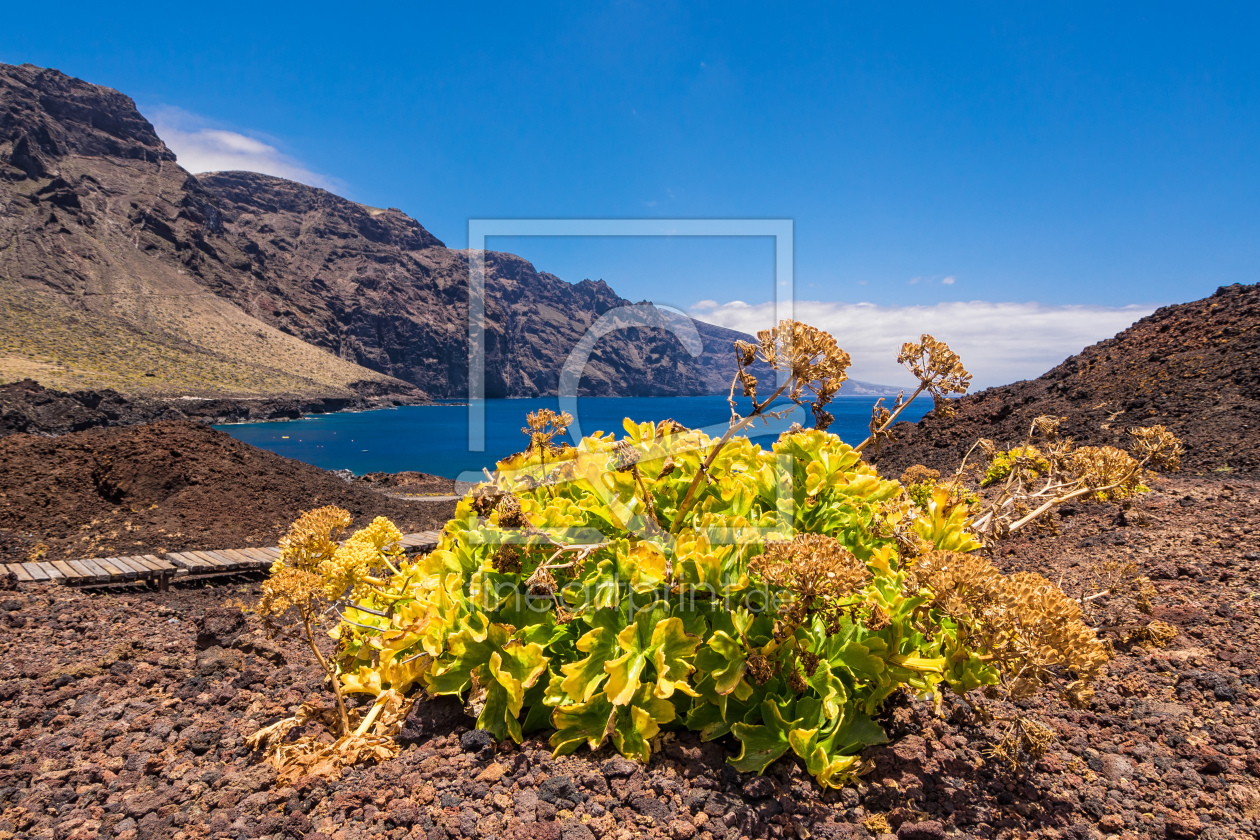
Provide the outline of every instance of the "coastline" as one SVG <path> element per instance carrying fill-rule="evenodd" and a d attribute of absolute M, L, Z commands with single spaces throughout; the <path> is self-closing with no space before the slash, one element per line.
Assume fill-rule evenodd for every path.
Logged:
<path fill-rule="evenodd" d="M 313 415 L 374 410 L 409 405 L 431 405 L 437 402 L 416 394 L 399 394 L 339 396 L 195 397 L 128 396 L 112 390 L 67 392 L 46 388 L 30 379 L 0 386 L 0 436 L 23 433 L 44 436 L 54 436 L 101 427 L 132 426 L 167 420 L 186 420 L 207 425 L 265 422 L 297 419 Z"/>

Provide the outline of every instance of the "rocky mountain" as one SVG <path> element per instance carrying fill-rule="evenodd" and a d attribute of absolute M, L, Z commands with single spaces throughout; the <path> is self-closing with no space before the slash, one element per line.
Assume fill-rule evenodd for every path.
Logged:
<path fill-rule="evenodd" d="M 895 475 L 915 462 L 943 470 L 956 468 L 968 448 L 981 436 L 1005 446 L 1021 443 L 1033 418 L 1044 413 L 1064 417 L 1063 431 L 1080 443 L 1126 446 L 1127 428 L 1162 423 L 1185 441 L 1184 471 L 1195 473 L 1254 473 L 1260 470 L 1260 284 L 1222 287 L 1209 298 L 1162 308 L 1110 339 L 1092 345 L 1036 379 L 988 389 L 959 399 L 957 417 L 941 421 L 929 415 L 917 424 L 901 423 L 894 427 L 896 440 L 872 456 L 883 473 Z"/>
<path fill-rule="evenodd" d="M 255 173 L 231 172 L 194 176 L 185 171 L 128 97 L 116 91 L 29 65 L 0 67 L 0 251 L 0 297 L 7 328 L 0 337 L 0 381 L 29 377 L 64 390 L 113 388 L 125 394 L 373 396 L 398 400 L 467 395 L 468 251 L 452 250 L 399 210 L 365 207 L 317 188 Z M 628 303 L 602 282 L 568 283 L 511 254 L 486 253 L 486 396 L 496 397 L 554 394 L 560 367 L 590 325 L 602 315 Z M 597 342 L 582 381 L 582 393 L 634 396 L 712 393 L 726 389 L 734 368 L 730 345 L 741 334 L 695 321 L 705 351 L 695 357 L 663 329 L 638 328 L 615 331 Z"/>
<path fill-rule="evenodd" d="M 209 289 L 205 276 L 231 276 L 249 261 L 223 235 L 215 198 L 183 169 L 127 96 L 46 69 L 0 65 L 0 243 L 0 300 L 6 328 L 0 333 L 0 377 L 10 380 L 28 376 L 61 387 L 112 387 L 125 393 L 160 392 L 246 396 L 285 393 L 351 397 L 358 393 L 389 393 L 412 399 L 423 395 L 416 387 L 338 358 L 252 316 Z"/>
<path fill-rule="evenodd" d="M 413 383 L 438 396 L 457 397 L 467 395 L 467 364 L 469 251 L 449 249 L 402 211 L 361 206 L 323 190 L 255 172 L 226 172 L 198 176 L 202 187 L 216 197 L 225 236 L 248 243 L 249 268 L 223 280 L 207 278 L 217 292 L 266 322 L 343 358 Z M 629 303 L 602 281 L 569 283 L 512 254 L 489 252 L 485 255 L 486 297 L 486 395 L 492 397 L 554 394 L 560 367 L 570 351 L 601 315 Z M 728 387 L 734 368 L 730 345 L 743 334 L 695 321 L 706 351 L 693 359 L 667 331 L 635 328 L 611 334 L 597 344 L 583 379 L 584 393 L 628 396 L 709 393 Z"/>

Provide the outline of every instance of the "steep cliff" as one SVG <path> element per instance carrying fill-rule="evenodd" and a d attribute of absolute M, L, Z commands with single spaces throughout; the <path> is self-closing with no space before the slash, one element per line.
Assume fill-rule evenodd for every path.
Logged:
<path fill-rule="evenodd" d="M 127 96 L 50 70 L 0 65 L 0 263 L 0 301 L 11 329 L 0 340 L 0 379 L 32 378 L 58 388 L 113 388 L 123 393 L 168 392 L 208 395 L 369 394 L 384 398 L 459 397 L 467 394 L 469 251 L 451 250 L 402 211 L 363 206 L 314 187 L 251 172 L 224 172 L 195 177 L 186 172 Z M 603 282 L 568 283 L 510 254 L 486 253 L 486 395 L 492 397 L 554 394 L 560 369 L 589 326 L 610 310 L 629 304 Z M 711 393 L 725 389 L 734 367 L 729 345 L 741 334 L 697 322 L 705 351 L 693 357 L 674 336 L 661 329 L 620 329 L 597 342 L 581 383 L 585 394 L 638 396 Z"/>

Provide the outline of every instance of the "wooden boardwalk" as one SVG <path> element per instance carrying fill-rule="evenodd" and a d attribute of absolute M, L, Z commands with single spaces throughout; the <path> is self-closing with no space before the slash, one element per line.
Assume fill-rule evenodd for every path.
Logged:
<path fill-rule="evenodd" d="M 0 564 L 0 568 L 15 575 L 19 583 L 57 583 L 80 586 L 126 583 L 137 581 L 157 581 L 164 589 L 171 579 L 194 575 L 212 575 L 264 571 L 268 570 L 280 553 L 278 547 L 265 547 L 174 552 L 159 556 L 153 554 L 121 557 L 94 558 L 66 561 L 48 561 Z M 440 531 L 428 531 L 404 535 L 401 544 L 405 549 L 432 550 L 437 544 Z"/>

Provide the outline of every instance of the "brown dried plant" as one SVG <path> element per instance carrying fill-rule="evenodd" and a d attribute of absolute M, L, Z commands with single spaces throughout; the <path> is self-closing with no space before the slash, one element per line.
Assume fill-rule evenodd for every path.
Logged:
<path fill-rule="evenodd" d="M 1086 604 L 1105 596 L 1119 596 L 1131 603 L 1141 614 L 1150 615 L 1153 609 L 1152 599 L 1158 595 L 1158 591 L 1149 578 L 1141 574 L 1137 564 L 1131 561 L 1123 562 L 1108 560 L 1100 564 L 1093 569 L 1098 591 L 1081 599 Z"/>
<path fill-rule="evenodd" d="M 937 481 L 941 475 L 940 470 L 932 469 L 920 464 L 915 464 L 905 470 L 900 477 L 901 484 L 907 487 L 918 484 Z"/>
<path fill-rule="evenodd" d="M 840 348 L 830 334 L 803 323 L 785 319 L 772 329 L 759 331 L 757 344 L 741 341 L 734 343 L 737 366 L 728 397 L 732 415 L 730 425 L 702 462 L 677 509 L 669 533 L 677 533 L 682 527 L 702 482 L 708 480 L 708 472 L 720 452 L 733 437 L 760 417 L 781 416 L 779 412 L 770 412 L 770 406 L 783 395 L 800 406 L 809 401 L 817 429 L 824 429 L 835 419 L 824 409 L 847 378 L 847 369 L 851 362 L 849 354 Z M 780 383 L 767 397 L 758 398 L 759 382 L 749 368 L 759 359 L 780 374 Z M 752 409 L 745 417 L 739 414 L 736 404 L 736 387 L 752 401 Z"/>
<path fill-rule="evenodd" d="M 334 666 L 317 647 L 314 634 L 329 607 L 329 581 L 321 571 L 335 556 L 338 541 L 351 522 L 350 513 L 332 505 L 301 513 L 280 543 L 281 555 L 272 566 L 270 576 L 264 583 L 257 612 L 268 626 L 276 630 L 276 620 L 295 614 L 300 625 L 302 638 L 310 648 L 316 660 L 331 682 L 336 698 L 341 733 L 345 734 L 350 729 L 342 688 Z M 333 599 L 341 594 L 333 592 Z"/>
<path fill-rule="evenodd" d="M 1016 772 L 1024 769 L 1026 758 L 1039 759 L 1045 755 L 1054 738 L 1053 732 L 1045 725 L 1033 719 L 1021 715 L 1010 720 L 1009 725 L 1002 738 L 987 751 L 988 755 L 1003 762 Z"/>
<path fill-rule="evenodd" d="M 271 569 L 256 610 L 269 630 L 282 633 L 281 622 L 295 618 L 300 636 L 331 683 L 336 702 L 336 710 L 322 709 L 314 704 L 304 704 L 295 715 L 264 728 L 248 738 L 250 747 L 267 751 L 283 780 L 311 773 L 332 774 L 361 760 L 391 758 L 397 751 L 390 738 L 400 718 L 401 695 L 388 690 L 381 692 L 373 705 L 353 729 L 337 667 L 319 648 L 314 634 L 330 616 L 339 624 L 347 623 L 341 611 L 347 603 L 362 600 L 386 584 L 377 570 L 400 574 L 393 561 L 402 555 L 400 532 L 387 520 L 379 517 L 344 541 L 340 540 L 352 521 L 349 512 L 332 505 L 301 513 L 280 543 L 280 554 Z M 338 736 L 332 745 L 308 736 L 289 742 L 288 735 L 310 722 L 323 722 Z M 355 609 L 370 612 L 370 608 L 360 604 Z"/>
<path fill-rule="evenodd" d="M 774 329 L 758 331 L 758 344 L 739 341 L 735 343 L 737 372 L 731 388 L 730 398 L 732 413 L 736 415 L 734 394 L 736 383 L 742 386 L 744 396 L 753 399 L 754 415 L 762 412 L 776 399 L 784 395 L 799 406 L 808 400 L 815 418 L 815 428 L 826 429 L 835 418 L 824 409 L 847 379 L 847 370 L 851 363 L 850 355 L 840 348 L 830 334 L 801 322 L 784 319 Z M 748 369 L 758 358 L 779 374 L 782 383 L 772 395 L 759 403 L 757 399 L 758 381 Z"/>
<path fill-rule="evenodd" d="M 329 729 L 334 729 L 335 719 L 330 710 L 313 703 L 303 703 L 294 715 L 276 722 L 247 737 L 246 744 L 250 749 L 265 751 L 277 772 L 277 784 L 281 787 L 295 782 L 303 776 L 316 776 L 334 779 L 340 778 L 342 769 L 369 762 L 382 762 L 397 756 L 400 749 L 393 736 L 400 730 L 405 713 L 405 697 L 396 691 L 385 690 L 355 731 L 347 731 L 330 744 L 308 736 L 289 742 L 289 735 L 311 723 L 321 724 Z"/>
<path fill-rule="evenodd" d="M 1135 643 L 1150 647 L 1161 648 L 1166 647 L 1180 632 L 1176 626 L 1157 620 L 1153 620 L 1143 625 L 1130 629 L 1121 639 L 1126 643 Z"/>
<path fill-rule="evenodd" d="M 955 618 L 967 647 L 984 652 L 981 658 L 999 667 L 1007 696 L 1013 699 L 1026 698 L 1050 683 L 1067 680 L 1061 691 L 1069 701 L 1082 706 L 1093 695 L 1090 686 L 1110 657 L 1108 646 L 1083 622 L 1081 606 L 1042 576 L 1031 573 L 1004 575 L 978 555 L 935 550 L 919 557 L 911 569 L 918 586 L 930 596 L 932 606 Z"/>
<path fill-rule="evenodd" d="M 1041 520 L 1056 507 L 1074 500 L 1122 500 L 1143 489 L 1149 466 L 1171 471 L 1178 468 L 1182 451 L 1182 443 L 1162 425 L 1130 430 L 1134 442 L 1132 454 L 1111 446 L 1073 446 L 1072 439 L 1059 437 L 1060 418 L 1040 416 L 1033 420 L 1023 446 L 1013 450 L 1015 461 L 1004 482 L 991 494 L 985 507 L 971 522 L 971 530 L 983 540 L 989 541 L 1007 536 Z M 968 460 L 977 449 L 992 458 L 995 450 L 990 441 L 978 441 L 964 458 L 957 475 L 962 476 L 968 465 Z M 1036 464 L 1021 464 L 1019 454 L 1036 451 Z"/>
<path fill-rule="evenodd" d="M 850 596 L 872 579 L 869 569 L 837 540 L 824 534 L 799 534 L 793 541 L 770 541 L 764 546 L 763 553 L 750 560 L 749 570 L 767 584 L 791 592 L 792 599 L 781 606 L 782 632 L 777 634 L 786 637 L 813 615 L 819 615 L 829 627 L 836 628 L 841 617 L 853 608 Z"/>
<path fill-rule="evenodd" d="M 897 360 L 913 374 L 920 384 L 907 400 L 903 392 L 898 395 L 891 409 L 884 406 L 882 397 L 873 408 L 870 426 L 870 436 L 855 448 L 860 452 L 870 446 L 877 447 L 890 436 L 888 431 L 901 413 L 919 396 L 926 391 L 932 395 L 936 416 L 951 417 L 955 408 L 949 396 L 963 394 L 969 388 L 971 377 L 962 364 L 959 356 L 944 342 L 939 341 L 929 334 L 922 334 L 918 343 L 908 342 L 903 344 Z"/>
<path fill-rule="evenodd" d="M 526 451 L 530 454 L 538 453 L 541 459 L 540 463 L 545 467 L 548 454 L 557 454 L 563 451 L 565 445 L 552 443 L 557 436 L 562 437 L 567 431 L 569 426 L 573 421 L 573 416 L 565 412 L 555 412 L 549 408 L 527 414 L 526 425 L 521 431 L 529 437 L 530 442 Z"/>

